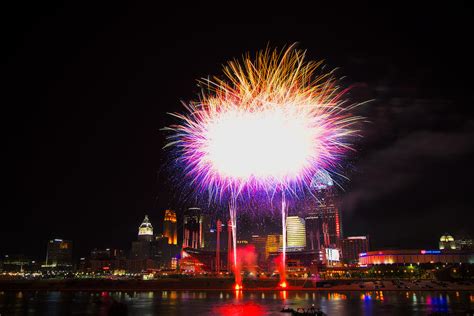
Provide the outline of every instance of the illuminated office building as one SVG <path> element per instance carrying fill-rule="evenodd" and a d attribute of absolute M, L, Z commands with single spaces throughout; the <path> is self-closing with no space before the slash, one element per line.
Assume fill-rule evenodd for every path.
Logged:
<path fill-rule="evenodd" d="M 168 243 L 172 245 L 177 245 L 177 219 L 176 212 L 175 212 L 171 210 L 166 210 L 165 213 L 163 227 L 163 236 L 168 238 Z"/>
<path fill-rule="evenodd" d="M 336 204 L 336 198 L 335 191 L 331 184 L 327 186 L 318 186 L 314 193 L 317 198 L 311 197 L 304 200 L 303 211 L 305 215 L 306 229 L 307 236 L 306 237 L 308 250 L 318 251 L 323 247 L 327 248 L 332 247 L 340 247 L 342 236 L 342 224 L 340 211 Z"/>
<path fill-rule="evenodd" d="M 306 247 L 306 237 L 305 220 L 298 216 L 288 216 L 286 221 L 287 239 L 287 246 L 288 250 L 292 250 L 303 249 Z"/>
<path fill-rule="evenodd" d="M 328 266 L 334 266 L 339 265 L 340 259 L 340 253 L 339 249 L 333 248 L 324 248 L 323 257 L 323 261 L 322 259 L 323 264 L 327 265 Z"/>
<path fill-rule="evenodd" d="M 216 226 L 215 222 L 212 222 L 210 216 L 203 214 L 201 214 L 200 219 L 200 248 L 204 249 L 215 250 L 216 248 Z"/>
<path fill-rule="evenodd" d="M 257 262 L 259 266 L 261 266 L 265 265 L 266 259 L 266 247 L 267 237 L 265 236 L 256 235 L 252 235 L 251 239 L 251 243 L 255 248 L 255 252 L 257 255 Z M 245 245 L 245 243 L 241 242 L 240 245 Z"/>
<path fill-rule="evenodd" d="M 359 253 L 365 253 L 369 251 L 369 241 L 368 236 L 352 236 L 343 239 L 341 244 L 343 260 L 348 263 L 358 263 L 359 259 Z"/>
<path fill-rule="evenodd" d="M 72 242 L 67 240 L 59 239 L 53 239 L 48 242 L 47 247 L 47 252 L 45 266 L 52 268 L 72 268 Z"/>
<path fill-rule="evenodd" d="M 201 212 L 201 208 L 193 207 L 192 208 L 188 208 L 184 215 L 183 230 L 183 248 L 191 248 L 198 249 L 203 248 L 205 244 L 204 240 L 203 227 L 203 223 L 204 217 Z"/>
<path fill-rule="evenodd" d="M 270 254 L 271 253 L 275 253 L 279 251 L 282 249 L 283 243 L 283 236 L 280 234 L 272 234 L 267 236 L 265 254 L 266 254 L 266 258 L 267 260 Z"/>

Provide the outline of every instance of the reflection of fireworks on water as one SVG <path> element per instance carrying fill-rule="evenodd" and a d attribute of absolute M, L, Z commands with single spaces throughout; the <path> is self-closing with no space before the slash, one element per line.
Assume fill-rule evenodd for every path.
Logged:
<path fill-rule="evenodd" d="M 213 314 L 218 315 L 222 315 L 226 316 L 233 315 L 264 315 L 268 313 L 268 312 L 264 305 L 260 305 L 256 303 L 252 302 L 245 302 L 247 303 L 234 304 L 236 303 L 230 304 L 225 304 L 219 305 L 213 308 Z"/>
<path fill-rule="evenodd" d="M 350 148 L 349 139 L 357 133 L 353 126 L 360 118 L 349 113 L 353 106 L 348 105 L 340 98 L 344 95 L 331 72 L 319 75 L 321 62 L 304 62 L 305 53 L 291 47 L 281 52 L 268 50 L 258 53 L 253 61 L 248 55 L 241 62 L 235 61 L 229 62 L 224 68 L 225 79 L 217 78 L 201 81 L 204 88 L 200 101 L 185 105 L 187 111 L 183 114 L 177 113 L 173 114 L 180 122 L 167 128 L 171 133 L 168 145 L 176 150 L 178 165 L 182 166 L 185 175 L 200 192 L 208 191 L 213 198 L 229 197 L 233 229 L 235 225 L 236 198 L 245 190 L 251 194 L 262 190 L 270 196 L 279 191 L 282 195 L 282 216 L 286 217 L 285 195 L 295 195 L 310 186 L 314 177 L 326 177 L 325 182 L 330 180 L 329 173 L 338 168 L 342 154 Z"/>

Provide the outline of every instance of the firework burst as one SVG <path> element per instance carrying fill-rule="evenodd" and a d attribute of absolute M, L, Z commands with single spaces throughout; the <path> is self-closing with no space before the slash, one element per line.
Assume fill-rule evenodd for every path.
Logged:
<path fill-rule="evenodd" d="M 258 53 L 253 60 L 248 54 L 242 61 L 231 61 L 224 68 L 224 78 L 216 78 L 200 81 L 204 89 L 199 101 L 186 104 L 187 113 L 173 113 L 180 123 L 167 128 L 171 133 L 168 145 L 176 149 L 178 165 L 183 166 L 185 175 L 198 190 L 210 192 L 211 197 L 220 197 L 230 192 L 229 212 L 232 226 L 235 288 L 241 290 L 242 283 L 237 257 L 237 197 L 246 189 L 251 195 L 262 191 L 272 196 L 277 191 L 281 192 L 281 206 L 283 239 L 281 288 L 286 288 L 286 220 L 288 208 L 286 193 L 297 195 L 301 190 L 316 185 L 322 180 L 330 183 L 330 173 L 336 171 L 343 153 L 351 148 L 349 141 L 356 132 L 353 126 L 361 118 L 351 115 L 352 106 L 348 106 L 342 99 L 345 91 L 340 91 L 332 72 L 319 74 L 321 62 L 305 62 L 305 52 L 290 47 L 282 52 L 267 50 Z"/>
<path fill-rule="evenodd" d="M 172 113 L 179 123 L 166 128 L 170 132 L 168 145 L 176 150 L 178 165 L 182 167 L 191 184 L 200 191 L 209 191 L 212 197 L 220 197 L 227 193 L 237 197 L 244 189 L 250 192 L 263 191 L 272 194 L 278 191 L 295 193 L 309 186 L 315 174 L 323 172 L 330 174 L 338 169 L 343 154 L 351 148 L 350 139 L 358 132 L 352 127 L 361 117 L 350 115 L 354 105 L 348 105 L 342 97 L 346 91 L 340 89 L 332 72 L 323 73 L 321 69 L 322 62 L 305 61 L 305 52 L 290 47 L 282 52 L 268 49 L 260 52 L 252 59 L 248 54 L 240 61 L 234 60 L 225 65 L 223 78 L 216 77 L 200 81 L 203 91 L 199 101 L 185 104 L 186 113 Z"/>

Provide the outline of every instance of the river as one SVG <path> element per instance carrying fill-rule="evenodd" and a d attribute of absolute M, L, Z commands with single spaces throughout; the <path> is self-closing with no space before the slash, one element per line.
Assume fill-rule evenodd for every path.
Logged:
<path fill-rule="evenodd" d="M 328 315 L 429 315 L 434 313 L 443 314 L 466 315 L 466 311 L 474 308 L 474 292 L 461 292 L 392 291 L 346 292 L 274 291 L 259 292 L 255 291 L 234 292 L 218 291 L 175 291 L 129 292 L 36 291 L 5 291 L 0 293 L 0 315 L 109 315 L 111 310 L 120 312 L 125 311 L 127 315 L 244 315 L 248 316 L 265 315 L 291 315 L 279 312 L 284 305 L 293 308 L 314 306 L 319 308 Z"/>

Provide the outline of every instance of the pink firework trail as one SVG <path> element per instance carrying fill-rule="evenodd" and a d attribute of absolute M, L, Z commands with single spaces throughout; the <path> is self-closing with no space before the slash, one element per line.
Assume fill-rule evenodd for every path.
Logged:
<path fill-rule="evenodd" d="M 282 198 L 282 222 L 284 236 L 287 210 L 287 197 L 300 195 L 308 188 L 314 176 L 321 173 L 328 175 L 337 170 L 344 155 L 351 148 L 350 139 L 358 134 L 354 126 L 362 118 L 350 114 L 355 105 L 348 105 L 343 99 L 345 90 L 340 90 L 332 72 L 324 73 L 320 70 L 322 62 L 305 61 L 305 52 L 290 47 L 280 52 L 267 49 L 256 54 L 255 59 L 247 55 L 240 61 L 230 61 L 223 69 L 225 79 L 215 78 L 200 81 L 203 91 L 199 101 L 185 104 L 185 113 L 172 113 L 179 122 L 165 129 L 171 132 L 167 146 L 173 147 L 177 155 L 177 165 L 182 166 L 186 177 L 197 190 L 210 192 L 211 198 L 220 200 L 224 197 L 230 198 L 229 208 L 231 216 L 234 242 L 234 266 L 237 267 L 236 238 L 236 222 L 237 200 L 244 190 L 251 194 L 263 190 L 270 198 L 280 191 Z"/>

